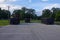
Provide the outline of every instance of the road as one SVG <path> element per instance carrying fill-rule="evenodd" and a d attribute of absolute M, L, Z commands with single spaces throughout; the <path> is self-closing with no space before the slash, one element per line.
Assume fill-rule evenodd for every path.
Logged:
<path fill-rule="evenodd" d="M 19 25 L 11 25 L 5 26 L 0 28 L 0 40 L 60 40 L 60 25 L 48 25 L 37 23 L 30 23 L 26 24 L 28 23 L 23 23 Z"/>

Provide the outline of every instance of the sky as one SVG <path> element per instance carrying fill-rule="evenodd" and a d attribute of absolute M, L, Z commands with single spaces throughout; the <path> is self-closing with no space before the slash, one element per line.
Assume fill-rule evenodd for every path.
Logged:
<path fill-rule="evenodd" d="M 0 6 L 3 10 L 4 9 L 8 10 L 8 6 L 10 6 L 10 9 L 9 9 L 11 12 L 15 9 L 21 9 L 23 7 L 31 8 L 36 10 L 36 14 L 39 15 L 43 14 L 42 13 L 42 10 L 47 9 L 51 9 L 52 7 L 56 7 L 60 8 L 60 0 L 0 0 Z"/>

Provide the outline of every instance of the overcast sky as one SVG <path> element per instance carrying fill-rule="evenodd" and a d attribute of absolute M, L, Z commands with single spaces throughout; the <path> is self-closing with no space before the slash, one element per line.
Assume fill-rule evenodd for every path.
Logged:
<path fill-rule="evenodd" d="M 10 6 L 10 11 L 14 10 L 14 9 L 21 9 L 24 6 L 24 7 L 31 8 L 35 9 L 38 12 L 38 14 L 41 14 L 41 12 L 43 9 L 51 9 L 52 7 L 59 7 L 60 8 L 60 0 L 0 0 L 0 6 L 2 9 L 9 9 L 7 7 Z M 39 13 L 40 12 L 40 13 Z"/>

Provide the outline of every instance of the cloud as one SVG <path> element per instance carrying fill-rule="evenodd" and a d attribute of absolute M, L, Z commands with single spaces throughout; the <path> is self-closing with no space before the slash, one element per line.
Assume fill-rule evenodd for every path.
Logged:
<path fill-rule="evenodd" d="M 42 11 L 41 10 L 36 12 L 37 16 L 38 16 L 42 15 Z"/>
<path fill-rule="evenodd" d="M 0 3 L 10 2 L 14 2 L 19 0 L 0 0 Z"/>
<path fill-rule="evenodd" d="M 9 0 L 7 1 L 12 1 L 13 2 L 18 0 Z"/>
<path fill-rule="evenodd" d="M 11 13 L 15 10 L 20 9 L 23 7 L 19 5 L 15 5 L 11 4 L 13 5 L 9 4 L 0 4 L 0 7 L 3 11 L 3 9 L 8 10 L 8 5 L 10 7 L 9 10 Z"/>
<path fill-rule="evenodd" d="M 0 0 L 0 4 L 1 3 L 5 2 L 5 0 Z"/>
<path fill-rule="evenodd" d="M 8 10 L 7 9 L 9 5 L 10 7 L 10 9 L 21 9 L 22 6 L 17 5 L 5 4 L 0 4 L 0 8 Z"/>
<path fill-rule="evenodd" d="M 44 4 L 44 6 L 41 7 L 41 6 L 39 6 L 41 8 L 36 10 L 38 10 L 37 13 L 36 13 L 37 15 L 42 15 L 42 12 L 44 9 L 50 9 L 51 10 L 54 6 L 55 8 L 60 8 L 60 4 L 59 3 L 55 3 L 55 4 Z M 41 9 L 42 8 L 42 9 Z"/>
<path fill-rule="evenodd" d="M 60 4 L 56 3 L 57 4 L 49 4 L 49 5 L 44 7 L 43 9 L 52 9 L 53 7 L 58 8 L 60 8 Z"/>
<path fill-rule="evenodd" d="M 48 0 L 40 0 L 45 2 L 46 1 L 50 1 Z"/>

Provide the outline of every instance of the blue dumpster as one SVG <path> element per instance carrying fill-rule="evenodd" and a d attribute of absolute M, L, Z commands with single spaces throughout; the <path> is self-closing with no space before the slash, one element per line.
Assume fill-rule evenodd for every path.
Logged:
<path fill-rule="evenodd" d="M 25 22 L 27 23 L 30 23 L 30 18 L 25 18 Z"/>
<path fill-rule="evenodd" d="M 17 18 L 11 18 L 10 20 L 10 24 L 11 24 L 15 25 L 20 24 L 20 20 Z"/>
<path fill-rule="evenodd" d="M 45 18 L 41 19 L 41 22 L 45 24 L 54 24 L 54 18 Z"/>

